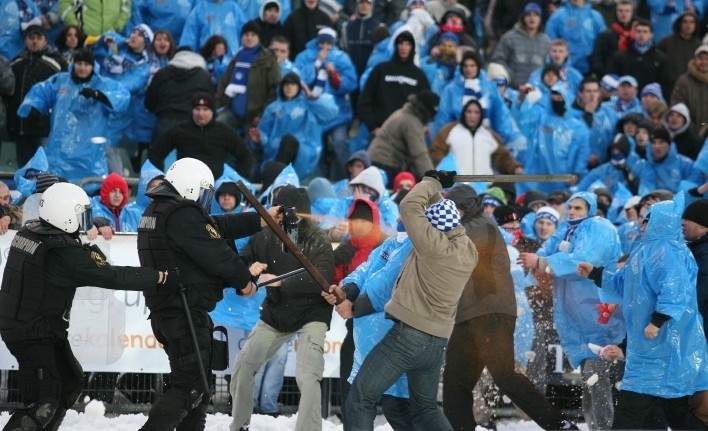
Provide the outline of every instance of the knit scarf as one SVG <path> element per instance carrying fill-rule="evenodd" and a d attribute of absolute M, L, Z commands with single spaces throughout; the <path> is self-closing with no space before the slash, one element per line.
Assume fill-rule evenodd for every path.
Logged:
<path fill-rule="evenodd" d="M 652 48 L 653 44 L 653 40 L 651 40 L 646 43 L 642 44 L 641 44 L 636 41 L 633 41 L 633 46 L 636 51 L 641 54 L 645 54 L 647 52 Z"/>
<path fill-rule="evenodd" d="M 486 110 L 488 102 L 486 97 L 483 96 L 479 78 L 472 79 L 464 79 L 464 87 L 462 100 L 462 104 L 463 108 L 470 100 L 478 100 L 483 109 Z"/>
<path fill-rule="evenodd" d="M 230 109 L 236 116 L 242 119 L 246 117 L 248 101 L 247 94 L 247 87 L 249 74 L 252 63 L 256 61 L 260 53 L 260 44 L 252 48 L 243 48 L 238 52 L 233 74 L 230 82 L 236 90 L 236 94 L 231 100 Z"/>
<path fill-rule="evenodd" d="M 574 234 L 580 223 L 581 223 L 587 219 L 589 217 L 585 217 L 571 220 L 567 220 L 568 226 L 564 240 L 569 242 L 573 239 L 574 235 Z"/>
<path fill-rule="evenodd" d="M 633 28 L 630 27 L 629 29 L 625 28 L 621 23 L 616 22 L 613 23 L 611 29 L 617 33 L 619 37 L 618 42 L 618 51 L 623 52 L 627 50 L 629 46 L 629 42 L 634 39 L 634 35 Z"/>
<path fill-rule="evenodd" d="M 323 94 L 327 80 L 328 75 L 325 67 L 325 63 L 318 60 L 315 63 L 316 76 L 314 81 L 311 87 L 311 95 L 316 98 L 317 98 Z"/>

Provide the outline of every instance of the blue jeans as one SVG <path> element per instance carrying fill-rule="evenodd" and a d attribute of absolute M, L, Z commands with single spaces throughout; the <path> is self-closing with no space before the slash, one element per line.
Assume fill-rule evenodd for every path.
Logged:
<path fill-rule="evenodd" d="M 283 384 L 284 373 L 288 355 L 289 342 L 284 342 L 275 354 L 263 365 L 255 376 L 254 395 L 254 407 L 262 414 L 279 414 L 278 398 Z"/>
<path fill-rule="evenodd" d="M 346 416 L 345 431 L 373 430 L 373 424 L 376 414 L 376 406 L 385 390 L 389 388 L 403 373 L 407 373 L 410 399 L 410 410 L 414 430 L 447 430 L 452 431 L 452 427 L 437 404 L 438 387 L 447 339 L 433 336 L 417 330 L 403 323 L 397 323 L 366 357 L 353 383 L 346 402 Z"/>

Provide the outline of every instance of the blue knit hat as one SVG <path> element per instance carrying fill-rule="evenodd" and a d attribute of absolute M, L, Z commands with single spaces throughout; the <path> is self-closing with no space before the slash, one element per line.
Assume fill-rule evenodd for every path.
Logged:
<path fill-rule="evenodd" d="M 437 229 L 444 232 L 449 231 L 460 225 L 461 218 L 454 202 L 449 199 L 444 199 L 432 205 L 425 210 L 425 214 L 429 222 Z"/>

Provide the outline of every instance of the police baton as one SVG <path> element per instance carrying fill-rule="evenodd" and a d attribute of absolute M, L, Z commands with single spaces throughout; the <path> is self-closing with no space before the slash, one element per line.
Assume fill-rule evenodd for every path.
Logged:
<path fill-rule="evenodd" d="M 185 294 L 186 290 L 182 282 L 179 269 L 175 267 L 172 269 L 178 278 L 179 282 L 179 288 L 177 289 L 185 315 L 193 347 L 195 352 L 204 390 L 202 398 L 202 403 L 208 403 L 211 397 L 211 387 L 208 380 L 201 353 L 193 321 L 187 299 Z"/>
<path fill-rule="evenodd" d="M 244 197 L 265 221 L 267 225 L 271 228 L 275 235 L 282 241 L 284 245 L 325 293 L 330 293 L 330 284 L 290 238 L 288 235 L 272 217 L 241 180 L 235 184 Z M 337 304 L 341 303 L 346 298 L 342 296 L 337 296 Z"/>
<path fill-rule="evenodd" d="M 279 276 L 273 278 L 269 280 L 257 283 L 256 286 L 258 288 L 269 285 L 276 282 L 286 279 L 299 274 L 307 270 L 304 268 L 298 268 L 298 269 L 285 273 Z"/>
<path fill-rule="evenodd" d="M 572 174 L 524 174 L 520 175 L 454 175 L 454 182 L 499 182 L 503 183 L 514 182 L 561 182 L 568 183 L 577 180 L 577 176 Z"/>

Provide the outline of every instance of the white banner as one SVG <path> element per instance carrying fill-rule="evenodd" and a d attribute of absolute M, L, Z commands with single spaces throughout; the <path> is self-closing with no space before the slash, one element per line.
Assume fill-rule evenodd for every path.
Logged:
<path fill-rule="evenodd" d="M 155 338 L 148 320 L 149 311 L 146 306 L 141 292 L 107 290 L 95 287 L 84 287 L 77 290 L 73 303 L 68 338 L 75 355 L 86 371 L 168 373 L 169 363 L 161 345 Z M 107 241 L 100 238 L 94 241 L 106 255 L 111 265 L 130 266 L 139 266 L 135 234 L 120 234 Z M 343 321 L 334 310 L 331 326 L 325 341 L 325 377 L 339 377 L 339 353 L 346 331 Z M 229 328 L 230 364 L 245 342 L 244 330 Z M 10 245 L 17 231 L 9 231 L 4 235 L 0 235 L 0 273 L 4 274 L 5 265 Z M 17 369 L 17 362 L 0 340 L 0 369 Z M 295 376 L 295 349 L 297 344 L 291 339 L 285 376 Z"/>

